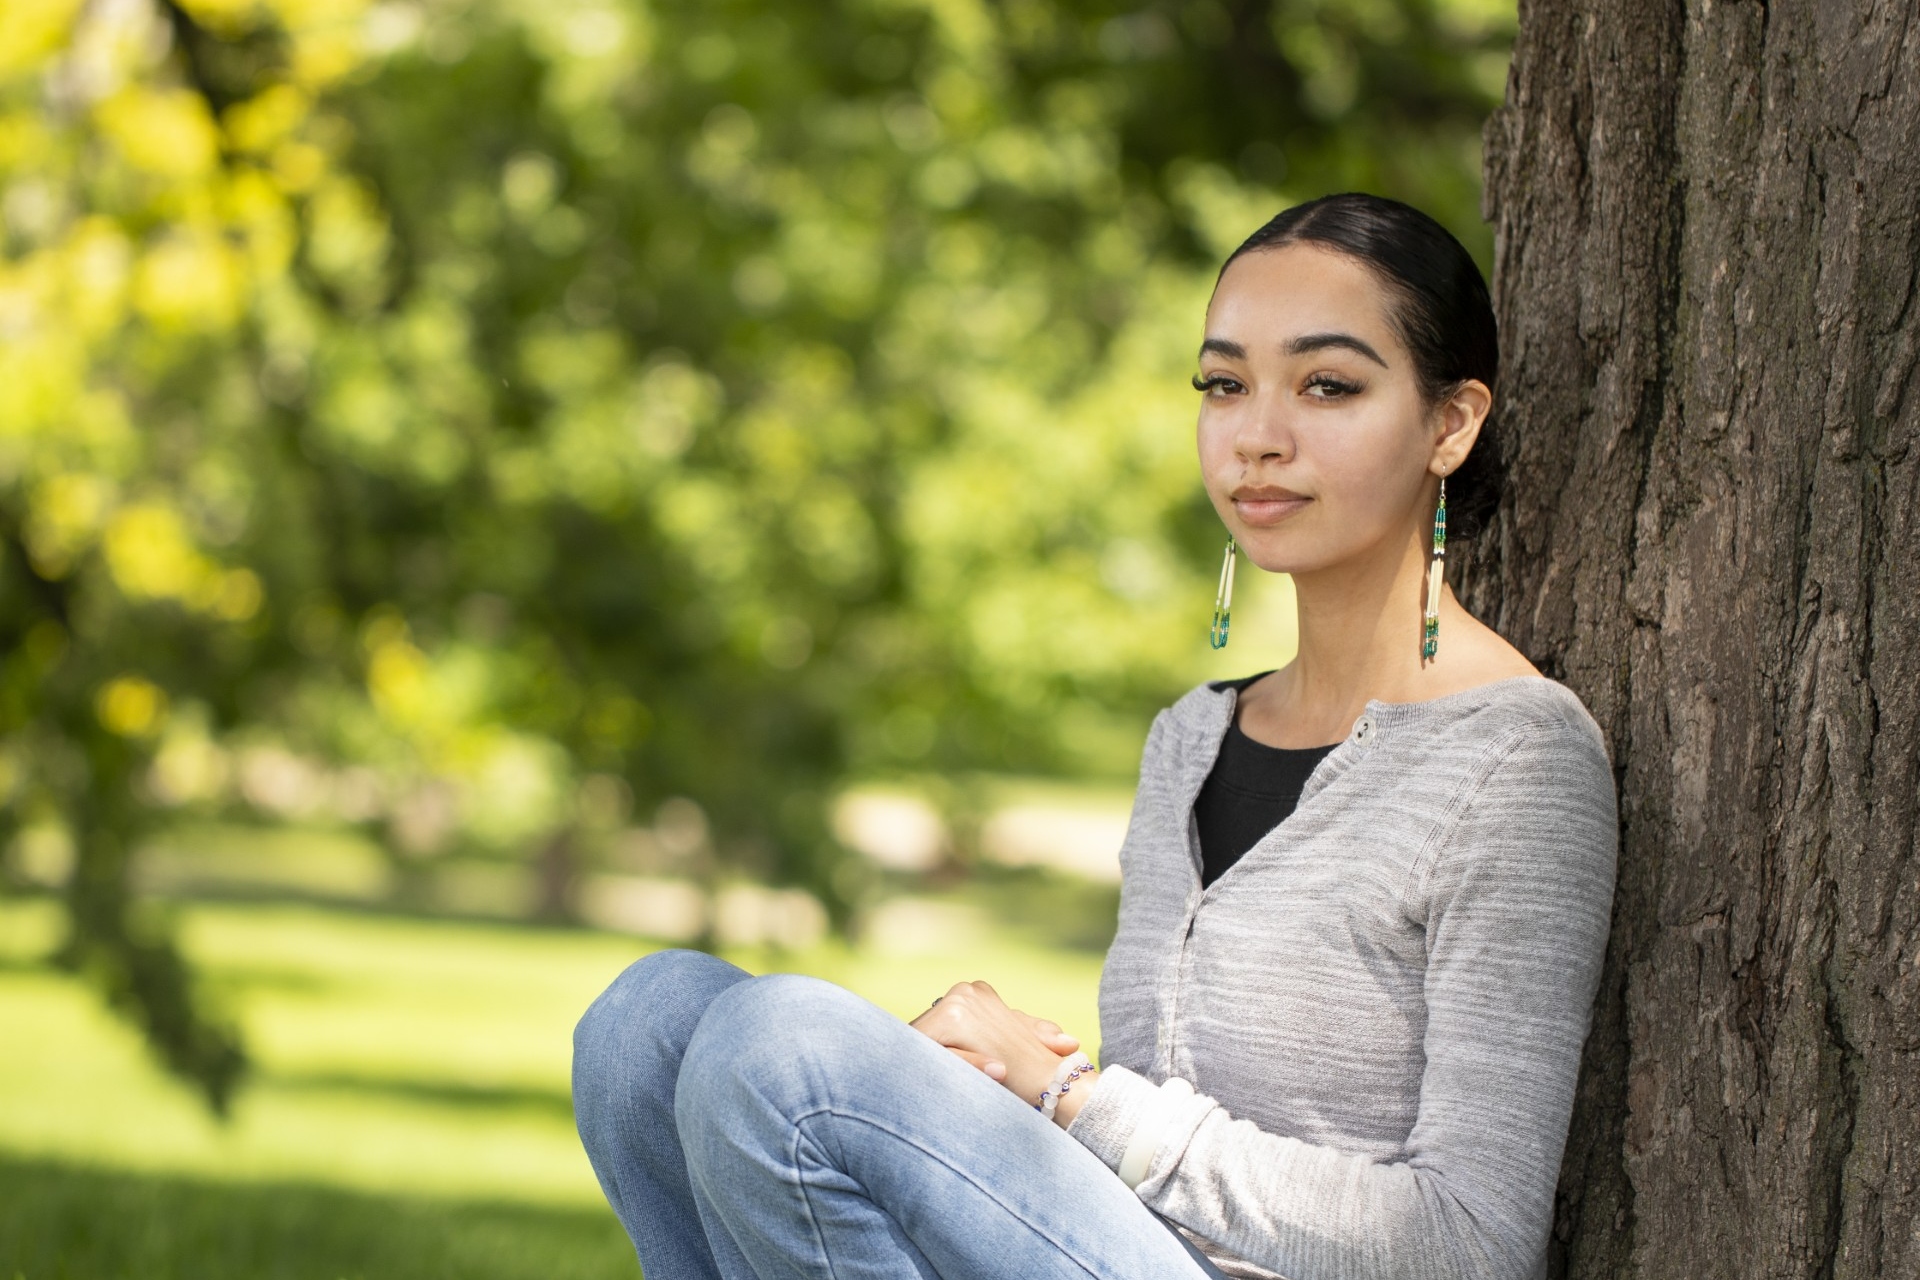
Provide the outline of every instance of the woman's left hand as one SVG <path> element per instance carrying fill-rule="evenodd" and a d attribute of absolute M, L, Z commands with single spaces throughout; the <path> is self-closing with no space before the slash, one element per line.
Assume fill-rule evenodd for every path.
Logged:
<path fill-rule="evenodd" d="M 933 1006 L 909 1024 L 961 1056 L 1032 1104 L 1050 1081 L 1062 1057 L 1074 1051 L 1080 1042 L 1055 1024 L 1007 1006 L 995 989 L 987 981 L 957 982 Z"/>

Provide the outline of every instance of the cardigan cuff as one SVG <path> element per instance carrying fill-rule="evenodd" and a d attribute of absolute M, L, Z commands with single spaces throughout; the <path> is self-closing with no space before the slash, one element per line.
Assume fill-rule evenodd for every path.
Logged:
<path fill-rule="evenodd" d="M 1066 1130 L 1120 1175 L 1131 1189 L 1142 1181 L 1181 1099 L 1193 1095 L 1191 1084 L 1175 1076 L 1159 1087 L 1132 1070 L 1118 1065 L 1101 1069 L 1094 1088 Z"/>

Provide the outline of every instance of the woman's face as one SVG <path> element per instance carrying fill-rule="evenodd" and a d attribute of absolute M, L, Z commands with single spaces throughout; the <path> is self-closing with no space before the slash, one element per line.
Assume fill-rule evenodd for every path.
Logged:
<path fill-rule="evenodd" d="M 1433 519 L 1427 496 L 1439 432 L 1439 415 L 1422 398 L 1413 363 L 1390 321 L 1390 298 L 1371 270 L 1348 257 L 1304 242 L 1242 255 L 1224 272 L 1209 306 L 1197 380 L 1204 390 L 1196 434 L 1205 485 L 1221 518 L 1253 562 L 1268 571 L 1302 573 L 1334 565 L 1387 542 L 1398 549 Z"/>

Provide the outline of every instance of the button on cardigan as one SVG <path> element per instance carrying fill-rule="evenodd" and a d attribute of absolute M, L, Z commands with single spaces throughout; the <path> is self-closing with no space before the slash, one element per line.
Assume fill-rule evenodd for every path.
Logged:
<path fill-rule="evenodd" d="M 1601 732 L 1574 693 L 1548 678 L 1526 675 L 1413 704 L 1373 701 L 1308 779 L 1296 810 L 1204 890 L 1191 808 L 1231 719 L 1238 691 L 1226 684 L 1197 686 L 1153 721 L 1124 846 L 1119 924 L 1100 979 L 1101 1073 L 1068 1131 L 1129 1181 L 1146 1204 L 1183 1228 L 1228 1276 L 1317 1280 L 1399 1277 L 1528 1280 L 1543 1275 L 1555 1186 L 1610 919 L 1617 841 L 1614 779 Z"/>

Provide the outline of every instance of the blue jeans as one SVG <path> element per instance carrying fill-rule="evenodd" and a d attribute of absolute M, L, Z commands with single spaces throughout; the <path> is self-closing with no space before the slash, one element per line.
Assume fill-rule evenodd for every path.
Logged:
<path fill-rule="evenodd" d="M 1218 1273 L 1086 1148 L 986 1074 L 869 1002 L 826 980 L 784 973 L 757 977 L 705 953 L 669 949 L 636 961 L 591 1006 L 575 1030 L 573 1094 L 578 1129 L 606 1196 L 632 1239 L 647 1280 L 783 1280 L 787 1278 L 969 1280 L 1007 1279 L 1196 1280 Z"/>

